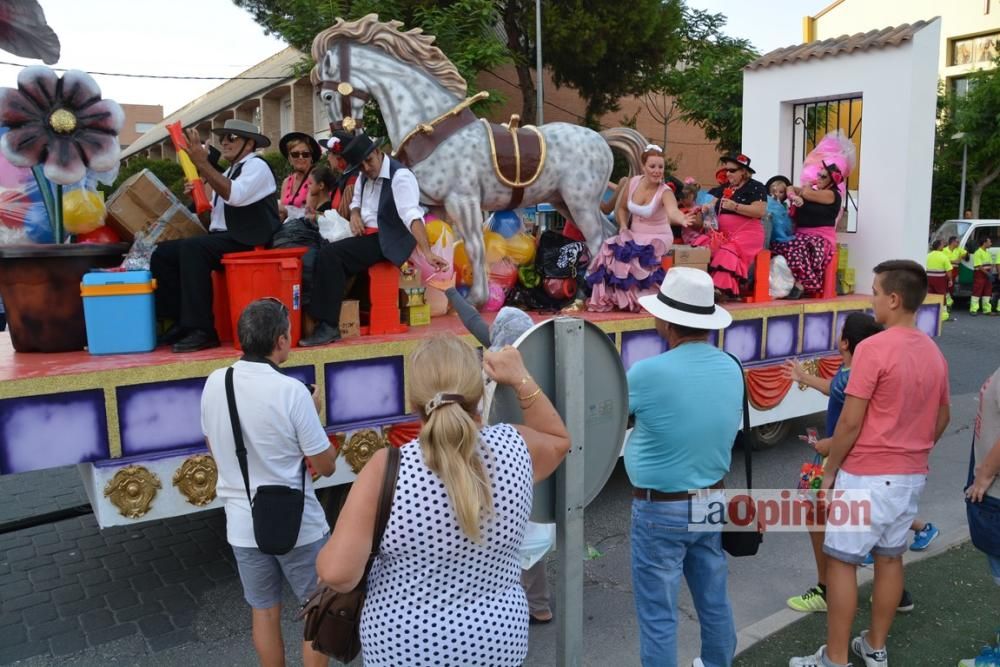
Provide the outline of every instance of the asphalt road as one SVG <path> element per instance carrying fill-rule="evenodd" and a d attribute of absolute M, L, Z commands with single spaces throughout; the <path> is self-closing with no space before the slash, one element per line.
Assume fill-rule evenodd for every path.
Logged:
<path fill-rule="evenodd" d="M 0 536 L 0 664 L 47 665 L 255 665 L 250 636 L 250 619 L 224 538 L 224 520 L 220 512 L 209 512 L 171 520 L 98 531 L 92 517 L 80 517 Z M 934 553 L 967 536 L 961 495 L 979 386 L 1000 363 L 1000 318 L 972 317 L 959 313 L 938 341 L 949 360 L 953 399 L 953 422 L 932 455 L 931 472 L 920 515 L 940 526 L 942 535 L 929 552 Z M 620 464 L 607 486 L 586 512 L 586 541 L 602 555 L 585 563 L 584 664 L 626 666 L 639 664 L 629 561 L 629 484 Z M 785 598 L 801 592 L 815 580 L 811 555 L 804 534 L 768 534 L 757 557 L 730 560 L 730 591 L 742 644 L 796 616 L 785 608 Z M 82 491 L 72 468 L 0 478 L 0 522 L 82 502 Z M 791 485 L 801 463 L 811 454 L 795 437 L 811 424 L 822 425 L 822 414 L 797 422 L 784 442 L 754 455 L 755 486 L 775 488 Z M 680 665 L 689 664 L 699 649 L 696 615 L 686 592 L 681 604 Z M 556 630 L 554 625 L 533 626 L 528 666 L 555 664 Z M 285 634 L 290 639 L 289 664 L 297 664 L 299 626 L 291 619 L 291 600 L 286 597 Z M 730 485 L 742 484 L 742 456 L 736 456 Z M 915 614 L 933 601 L 917 600 Z M 559 559 L 550 556 L 550 578 Z M 787 656 L 775 656 L 774 664 L 786 664 Z"/>

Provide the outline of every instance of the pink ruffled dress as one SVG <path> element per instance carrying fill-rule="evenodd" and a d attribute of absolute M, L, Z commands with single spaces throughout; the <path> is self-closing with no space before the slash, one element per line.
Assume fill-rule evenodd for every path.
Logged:
<path fill-rule="evenodd" d="M 661 202 L 667 184 L 661 184 L 649 203 L 645 205 L 637 205 L 632 198 L 641 178 L 637 176 L 629 180 L 627 205 L 631 220 L 630 228 L 605 241 L 593 263 L 587 281 L 593 290 L 587 306 L 589 310 L 604 312 L 615 310 L 640 311 L 639 297 L 657 292 L 665 274 L 661 264 L 662 257 L 668 253 L 673 242 L 673 236 L 666 210 Z"/>

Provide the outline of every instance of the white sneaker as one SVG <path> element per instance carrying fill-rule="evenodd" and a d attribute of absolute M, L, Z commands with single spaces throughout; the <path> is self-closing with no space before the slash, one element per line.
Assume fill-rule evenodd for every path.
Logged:
<path fill-rule="evenodd" d="M 808 656 L 794 657 L 789 660 L 789 667 L 826 667 L 827 663 L 824 659 L 826 645 L 822 645 L 815 654 Z M 846 667 L 852 667 L 852 663 L 847 663 Z"/>
<path fill-rule="evenodd" d="M 695 658 L 692 664 L 692 667 L 705 667 L 704 663 L 703 662 L 700 657 L 699 658 Z"/>
<path fill-rule="evenodd" d="M 853 651 L 858 657 L 862 658 L 866 667 L 888 667 L 887 648 L 879 649 L 871 649 L 866 640 L 867 630 L 863 630 L 860 635 L 852 640 L 851 647 Z"/>

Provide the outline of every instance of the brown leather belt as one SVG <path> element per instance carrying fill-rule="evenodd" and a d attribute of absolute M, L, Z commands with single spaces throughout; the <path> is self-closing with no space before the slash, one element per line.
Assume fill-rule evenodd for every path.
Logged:
<path fill-rule="evenodd" d="M 656 502 L 669 501 L 682 501 L 687 500 L 694 496 L 694 492 L 687 491 L 677 492 L 663 492 L 651 489 L 643 489 L 633 487 L 632 497 L 644 500 Z M 723 479 L 702 490 L 714 490 L 724 488 Z"/>

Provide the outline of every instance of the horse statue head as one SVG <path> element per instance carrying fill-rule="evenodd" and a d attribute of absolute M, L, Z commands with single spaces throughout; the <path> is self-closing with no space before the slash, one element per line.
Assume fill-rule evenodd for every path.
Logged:
<path fill-rule="evenodd" d="M 364 107 L 369 100 L 379 97 L 380 82 L 384 80 L 387 61 L 391 60 L 420 70 L 426 78 L 461 99 L 467 90 L 467 84 L 450 61 L 433 43 L 435 38 L 424 34 L 421 28 L 402 31 L 403 24 L 398 21 L 380 22 L 377 14 L 369 14 L 355 21 L 337 20 L 334 25 L 317 35 L 313 42 L 312 56 L 316 64 L 311 71 L 311 80 L 328 111 L 331 131 L 343 130 L 353 132 L 363 129 Z M 404 80 L 397 80 L 398 85 L 405 85 Z"/>

